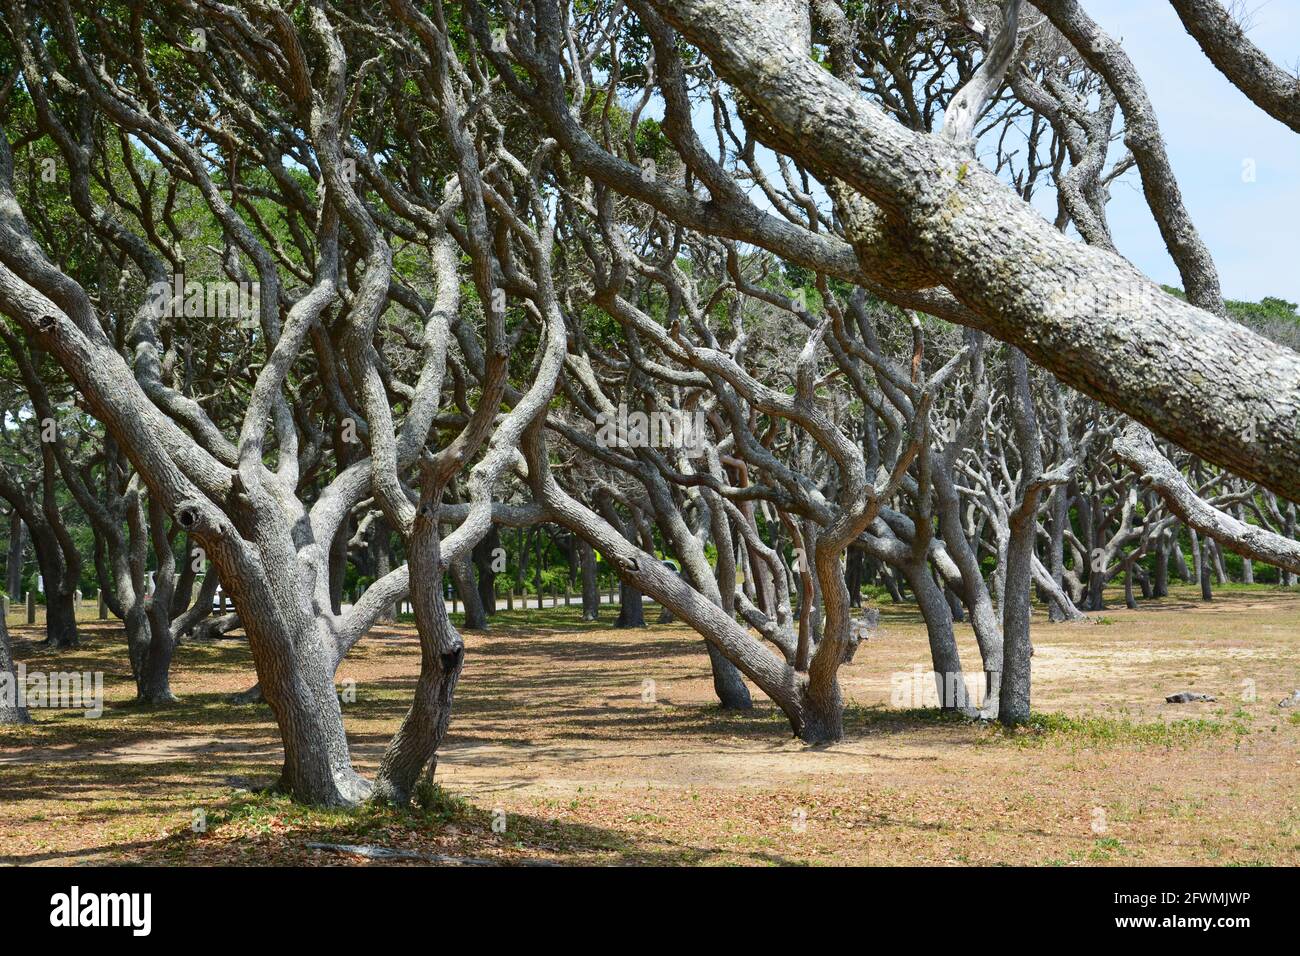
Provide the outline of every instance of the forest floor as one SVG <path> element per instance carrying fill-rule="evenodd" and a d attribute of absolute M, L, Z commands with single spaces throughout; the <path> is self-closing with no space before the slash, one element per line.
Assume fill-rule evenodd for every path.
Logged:
<path fill-rule="evenodd" d="M 752 713 L 723 712 L 715 707 L 702 641 L 680 624 L 624 631 L 579 621 L 577 607 L 501 613 L 488 634 L 466 634 L 467 656 L 448 741 L 418 810 L 313 811 L 261 791 L 276 775 L 281 749 L 268 707 L 227 702 L 255 680 L 247 647 L 240 638 L 179 647 L 172 682 L 180 703 L 154 711 L 137 708 L 120 630 L 89 621 L 81 649 L 55 655 L 37 646 L 38 630 L 14 627 L 15 654 L 30 670 L 103 670 L 106 702 L 102 717 L 42 709 L 30 727 L 0 728 L 0 863 L 377 864 L 360 857 L 310 848 L 312 842 L 397 848 L 439 862 L 622 864 L 1109 864 L 1300 864 L 1300 710 L 1277 705 L 1300 685 L 1300 593 L 1260 586 L 1221 589 L 1207 606 L 1189 588 L 1130 612 L 1121 605 L 1078 625 L 1035 620 L 1034 723 L 1016 733 L 940 715 L 903 696 L 917 668 L 930 670 L 924 627 L 914 609 L 884 604 L 881 628 L 841 673 L 848 708 L 844 740 L 813 748 L 792 739 L 782 715 L 756 691 Z M 412 628 L 378 627 L 342 665 L 338 677 L 355 761 L 368 776 L 405 711 L 420 659 Z M 1165 696 L 1186 690 L 1212 694 L 1215 703 L 1167 704 Z M 969 628 L 961 628 L 963 660 L 979 666 Z"/>

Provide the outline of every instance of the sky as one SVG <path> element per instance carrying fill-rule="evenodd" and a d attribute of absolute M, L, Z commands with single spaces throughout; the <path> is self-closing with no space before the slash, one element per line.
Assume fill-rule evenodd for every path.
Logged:
<path fill-rule="evenodd" d="M 1188 210 L 1218 267 L 1225 298 L 1255 300 L 1270 295 L 1300 303 L 1300 136 L 1256 107 L 1215 69 L 1183 27 L 1167 0 L 1083 0 L 1084 9 L 1114 38 L 1119 40 L 1146 82 Z M 1107 215 L 1119 250 L 1153 280 L 1172 285 L 1182 286 L 1141 194 L 1135 170 L 1114 187 Z M 1277 64 L 1294 70 L 1300 61 L 1300 0 L 1244 0 L 1252 16 L 1249 37 Z M 1242 181 L 1247 161 L 1253 161 L 1254 182 Z"/>

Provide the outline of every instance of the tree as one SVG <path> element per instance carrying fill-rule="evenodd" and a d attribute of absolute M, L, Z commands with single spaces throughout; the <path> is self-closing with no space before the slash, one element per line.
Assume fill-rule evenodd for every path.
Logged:
<path fill-rule="evenodd" d="M 781 221 L 753 206 L 703 152 L 683 113 L 665 128 L 714 195 L 710 205 L 659 181 L 645 183 L 636 167 L 602 151 L 559 107 L 562 20 L 554 3 L 538 7 L 539 45 L 518 57 L 538 85 L 530 90 L 514 86 L 535 105 L 581 170 L 693 227 L 763 246 L 798 264 L 859 283 L 891 301 L 983 330 L 1018 347 L 1062 381 L 1120 409 L 1181 446 L 1283 495 L 1300 496 L 1296 456 L 1300 453 L 1300 358 L 1222 318 L 1169 296 L 1112 252 L 1077 244 L 1058 233 L 992 175 L 940 137 L 907 130 L 811 59 L 810 27 L 803 7 L 693 0 L 687 3 L 641 5 L 639 13 L 656 12 L 700 49 L 752 108 L 754 135 L 778 151 L 796 157 L 825 181 L 842 181 L 860 207 L 852 243 Z M 1077 43 L 1094 40 L 1109 54 L 1114 43 L 1079 33 Z M 1190 367 L 1207 370 L 1193 382 L 1183 370 Z M 1176 358 L 1164 347 L 1169 340 L 1182 344 Z M 1065 13 L 1053 22 L 1069 26 Z"/>
<path fill-rule="evenodd" d="M 281 785 L 303 801 L 346 806 L 370 797 L 405 805 L 446 739 L 467 648 L 446 607 L 448 579 L 465 602 L 467 629 L 488 623 L 498 570 L 543 589 L 544 555 L 559 541 L 583 578 L 583 617 L 597 617 L 597 552 L 622 588 L 619 626 L 642 626 L 642 594 L 702 635 L 721 705 L 749 707 L 750 682 L 779 705 L 798 737 L 820 743 L 844 732 L 839 672 L 874 626 L 858 590 L 867 575 L 919 604 L 943 707 L 1014 724 L 1030 717 L 1030 598 L 1035 587 L 1062 620 L 1101 606 L 1106 585 L 1122 575 L 1129 606 L 1183 568 L 1182 528 L 1207 593 L 1225 546 L 1293 573 L 1300 419 L 1300 361 L 1287 302 L 1224 303 L 1216 270 L 1184 207 L 1145 89 L 1129 59 L 1072 0 L 989 3 L 684 3 L 483 5 L 323 3 L 136 7 L 8 2 L 0 52 L 16 78 L 0 90 L 0 289 L 15 434 L 49 418 L 59 425 L 37 464 L 7 454 L 1 486 L 62 595 L 79 576 L 70 520 L 93 533 L 96 573 L 125 629 L 140 698 L 166 702 L 173 646 L 208 614 L 218 577 L 236 610 L 202 627 L 243 627 L 286 750 Z M 422 652 L 414 697 L 372 784 L 354 771 L 333 679 L 342 658 L 409 595 Z M 1187 290 L 1161 290 L 1120 258 L 1105 216 L 1111 184 L 1134 169 Z M 971 702 L 953 623 L 970 620 L 981 655 L 983 705 Z M 1048 180 L 1057 185 L 1057 220 L 1047 223 L 1028 204 Z M 518 529 L 514 568 L 500 568 L 501 527 Z M 1126 155 L 1109 150 L 1121 118 Z"/>

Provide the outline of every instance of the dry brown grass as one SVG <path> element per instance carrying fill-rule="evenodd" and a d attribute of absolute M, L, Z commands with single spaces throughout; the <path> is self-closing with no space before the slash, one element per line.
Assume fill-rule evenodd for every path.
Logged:
<path fill-rule="evenodd" d="M 782 717 L 763 699 L 751 714 L 723 713 L 712 706 L 705 654 L 696 635 L 677 625 L 636 632 L 581 625 L 569 610 L 515 612 L 486 635 L 471 635 L 451 733 L 426 810 L 324 813 L 248 790 L 274 778 L 280 747 L 266 707 L 229 705 L 224 698 L 253 680 L 247 652 L 240 640 L 180 648 L 174 686 L 183 703 L 155 713 L 135 708 L 119 631 L 92 626 L 87 647 L 56 659 L 16 633 L 18 655 L 32 667 L 105 670 L 107 709 L 101 719 L 44 711 L 34 727 L 0 730 L 0 862 L 356 863 L 305 848 L 310 840 L 375 844 L 508 862 L 819 864 L 1294 864 L 1300 861 L 1300 721 L 1276 702 L 1299 685 L 1300 594 L 1262 588 L 1225 590 L 1207 607 L 1186 591 L 1135 611 L 1107 610 L 1094 624 L 1035 624 L 1035 707 L 1045 715 L 1033 730 L 1014 734 L 890 705 L 891 676 L 929 661 L 924 631 L 913 610 L 885 605 L 882 631 L 842 674 L 849 711 L 844 741 L 812 748 L 791 739 Z M 373 633 L 340 669 L 339 680 L 356 682 L 358 700 L 344 709 L 357 763 L 371 773 L 404 710 L 419 659 L 409 627 Z M 1165 695 L 1188 688 L 1218 696 L 1213 704 L 1166 705 Z M 979 662 L 971 637 L 962 632 L 966 666 Z M 503 835 L 491 831 L 494 810 L 507 822 Z M 191 829 L 197 810 L 206 816 L 206 834 Z M 645 680 L 654 680 L 654 702 L 642 700 Z"/>

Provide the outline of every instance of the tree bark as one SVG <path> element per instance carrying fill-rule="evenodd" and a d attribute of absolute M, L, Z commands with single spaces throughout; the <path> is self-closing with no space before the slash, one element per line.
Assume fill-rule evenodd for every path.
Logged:
<path fill-rule="evenodd" d="M 421 669 L 411 706 L 383 756 L 374 789 L 375 798 L 401 808 L 408 805 L 420 776 L 435 758 L 449 726 L 454 692 L 464 663 L 464 644 L 448 617 L 441 588 L 442 571 L 436 497 L 441 491 L 425 491 L 408 543 L 412 599 L 421 646 Z"/>
<path fill-rule="evenodd" d="M 449 570 L 457 593 L 465 607 L 464 630 L 485 630 L 487 626 L 486 614 L 480 599 L 480 592 L 474 577 L 473 569 L 469 560 L 462 558 L 452 563 Z"/>
<path fill-rule="evenodd" d="M 67 590 L 65 583 L 61 582 L 59 589 L 51 591 L 47 586 L 46 599 L 46 616 L 47 646 L 58 649 L 74 648 L 80 645 L 79 633 L 76 618 L 75 593 Z"/>
<path fill-rule="evenodd" d="M 1209 544 L 1209 539 L 1203 537 L 1200 542 L 1200 546 L 1198 550 L 1199 557 L 1199 575 L 1202 600 L 1208 602 L 1213 600 L 1212 577 L 1212 571 Z"/>
<path fill-rule="evenodd" d="M 20 598 L 22 591 L 22 575 L 27 547 L 27 531 L 26 526 L 16 508 L 10 512 L 10 528 L 6 567 L 6 593 L 12 601 Z"/>
<path fill-rule="evenodd" d="M 915 596 L 926 626 L 941 710 L 963 710 L 970 706 L 960 654 L 955 639 L 951 614 L 943 590 L 934 580 L 927 563 L 921 561 L 901 568 Z"/>
<path fill-rule="evenodd" d="M 1135 425 L 1130 427 L 1113 443 L 1116 455 L 1147 481 L 1166 503 L 1189 526 L 1198 576 L 1206 562 L 1198 543 L 1198 531 L 1244 556 L 1255 558 L 1294 572 L 1300 571 L 1300 542 L 1243 521 L 1214 507 L 1197 495 L 1189 483 L 1172 463 L 1156 449 L 1148 431 Z"/>
<path fill-rule="evenodd" d="M 498 573 L 495 567 L 496 555 L 501 546 L 499 531 L 494 525 L 482 540 L 476 544 L 472 552 L 472 559 L 477 571 L 477 584 L 480 604 L 486 617 L 490 617 L 496 614 L 496 594 L 495 581 Z"/>
<path fill-rule="evenodd" d="M 1215 0 L 1170 0 L 1187 31 L 1196 40 L 1215 67 L 1260 108 L 1296 132 L 1300 132 L 1300 79 L 1275 64 L 1247 38 L 1244 31 L 1231 14 Z"/>
<path fill-rule="evenodd" d="M 1000 693 L 999 720 L 1007 726 L 1029 721 L 1031 713 L 1031 661 L 1033 650 L 1030 632 L 1032 611 L 1030 598 L 1033 567 L 1036 560 L 1037 514 L 1039 500 L 1053 481 L 1064 482 L 1073 462 L 1059 464 L 1057 474 L 1044 474 L 1039 429 L 1030 386 L 1026 356 L 1019 349 L 1009 349 L 1007 359 L 1008 396 L 1013 429 L 1020 454 L 1019 501 L 1008 517 L 1009 531 L 1006 553 L 1006 569 L 1003 611 L 1004 665 Z"/>
<path fill-rule="evenodd" d="M 5 621 L 0 616 L 0 684 L 7 683 L 9 693 L 0 693 L 0 725 L 29 723 L 32 719 L 25 707 L 18 706 L 18 686 L 10 636 Z"/>
<path fill-rule="evenodd" d="M 1175 534 L 1166 530 L 1161 534 L 1155 558 L 1155 579 L 1153 585 L 1153 597 L 1162 598 L 1168 596 L 1170 553 L 1171 548 L 1176 546 L 1173 542 L 1176 538 Z"/>
<path fill-rule="evenodd" d="M 614 625 L 617 628 L 642 628 L 647 627 L 644 614 L 643 593 L 620 579 L 619 586 L 619 596 L 620 604 L 618 616 Z"/>
<path fill-rule="evenodd" d="M 581 570 L 582 621 L 594 621 L 598 619 L 600 607 L 600 594 L 598 585 L 597 564 L 594 550 L 588 542 L 582 540 L 579 545 Z"/>
<path fill-rule="evenodd" d="M 780 146 L 829 178 L 838 178 L 881 208 L 881 228 L 849 250 L 803 235 L 761 234 L 767 219 L 707 223 L 707 211 L 673 207 L 684 218 L 700 212 L 699 227 L 750 241 L 832 274 L 864 279 L 889 300 L 984 330 L 1016 346 L 1064 382 L 1146 423 L 1188 450 L 1290 498 L 1300 497 L 1300 357 L 1227 320 L 1168 295 L 1113 253 L 1078 243 L 1063 235 L 990 173 L 936 137 L 909 131 L 788 43 L 788 30 L 756 3 L 742 0 L 653 0 L 654 9 L 707 54 L 714 68 L 752 103 Z M 648 201 L 670 205 L 662 184 L 640 184 L 593 157 L 571 128 L 552 127 L 592 174 Z M 945 307 L 943 295 L 909 293 L 904 287 L 947 287 L 965 308 Z M 900 278 L 929 271 L 910 283 Z M 1040 3 L 1050 16 L 1055 3 Z M 1178 340 L 1177 357 L 1167 346 Z"/>

